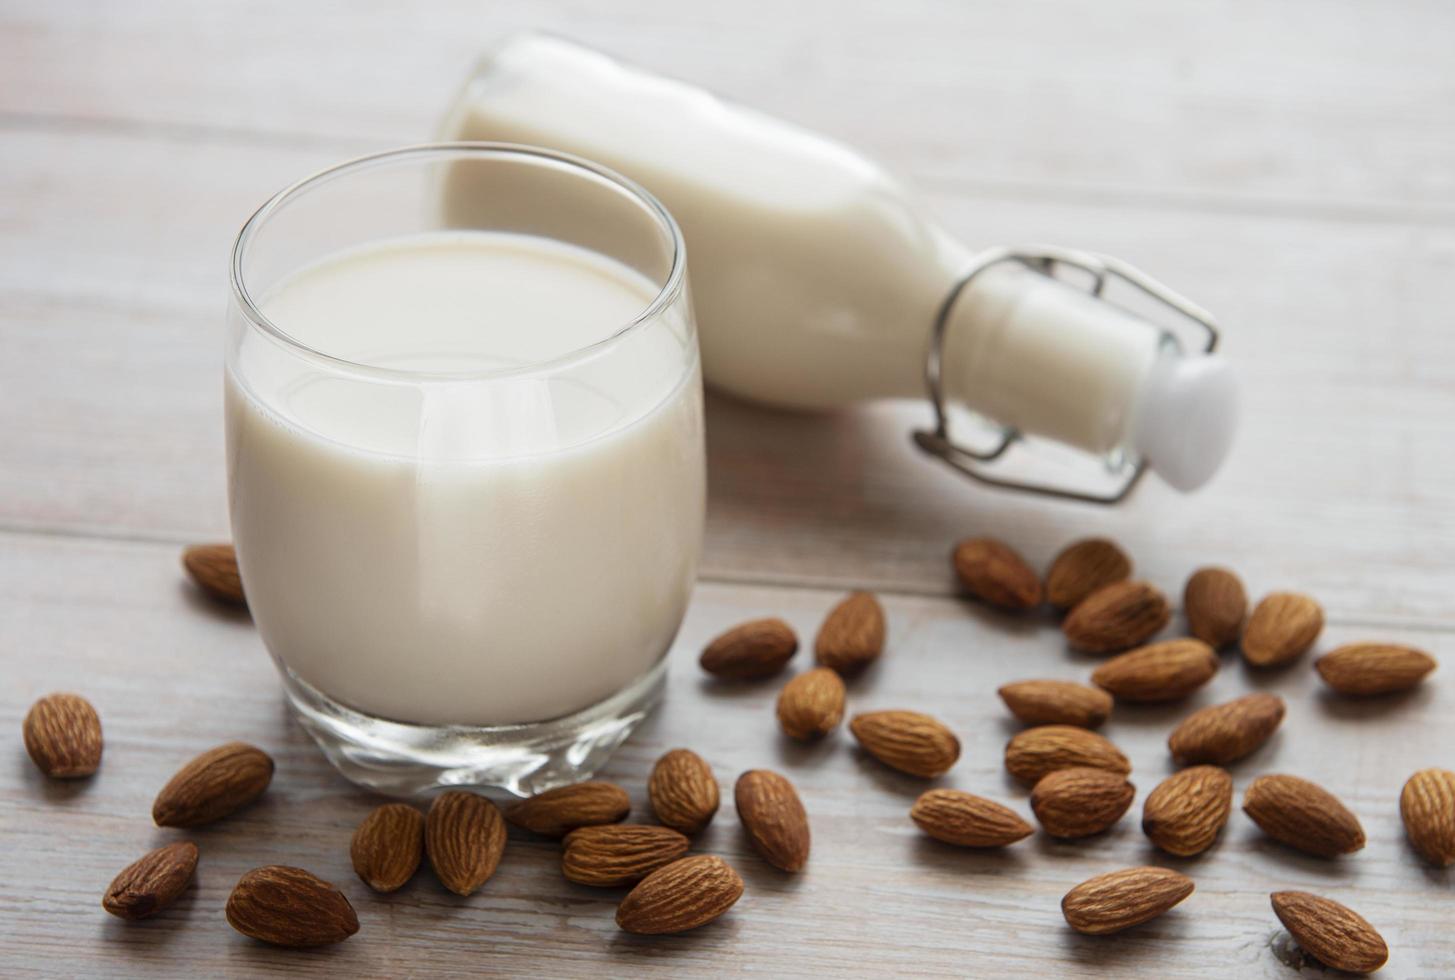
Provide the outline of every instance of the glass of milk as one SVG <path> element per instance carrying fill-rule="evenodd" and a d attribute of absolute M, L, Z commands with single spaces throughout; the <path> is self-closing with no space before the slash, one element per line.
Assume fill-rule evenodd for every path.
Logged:
<path fill-rule="evenodd" d="M 230 508 L 239 563 L 253 617 L 300 719 L 333 763 L 352 781 L 400 795 L 444 785 L 495 785 L 523 794 L 586 778 L 630 732 L 661 694 L 668 651 L 688 603 L 700 547 L 705 497 L 699 354 L 680 233 L 666 210 L 638 185 L 580 158 L 526 147 L 475 143 L 413 147 L 365 157 L 309 177 L 273 197 L 241 229 L 232 257 L 225 382 Z"/>

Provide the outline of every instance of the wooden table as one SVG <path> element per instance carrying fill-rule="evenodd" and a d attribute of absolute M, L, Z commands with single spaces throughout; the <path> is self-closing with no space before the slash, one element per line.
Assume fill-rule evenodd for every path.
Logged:
<path fill-rule="evenodd" d="M 1253 593 L 1296 587 L 1320 598 L 1330 619 L 1319 647 L 1371 637 L 1455 654 L 1455 58 L 1455 7 L 1423 2 L 1168 5 L 1157 0 L 991 4 L 922 0 L 844 8 L 830 2 L 441 2 L 405 6 L 10 0 L 0 6 L 0 726 L 13 741 L 0 781 L 0 972 L 7 976 L 842 975 L 1289 977 L 1299 959 L 1268 907 L 1268 891 L 1292 886 L 1332 895 L 1361 911 L 1391 942 L 1390 977 L 1455 975 L 1451 876 L 1419 864 L 1405 844 L 1396 806 L 1400 785 L 1418 767 L 1455 764 L 1449 668 L 1409 697 L 1357 703 L 1328 696 L 1305 661 L 1279 674 L 1249 674 L 1232 658 L 1194 706 L 1265 688 L 1287 697 L 1290 717 L 1272 743 L 1234 769 L 1239 792 L 1256 773 L 1288 770 L 1324 783 L 1361 816 L 1370 844 L 1354 857 L 1322 862 L 1268 843 L 1238 811 L 1211 853 L 1183 862 L 1155 853 L 1137 827 L 1142 796 L 1171 769 L 1163 739 L 1189 707 L 1119 708 L 1107 731 L 1132 757 L 1140 799 L 1113 832 L 1076 844 L 1035 837 L 1000 854 L 959 851 L 924 839 L 906 817 L 923 784 L 867 760 L 843 733 L 808 748 L 784 741 L 772 721 L 774 685 L 726 690 L 706 681 L 692 662 L 709 637 L 745 617 L 784 615 L 806 639 L 845 588 L 877 589 L 890 615 L 889 653 L 851 689 L 852 708 L 915 707 L 943 717 L 962 737 L 966 753 L 942 783 L 1028 806 L 1000 763 L 1012 726 L 993 689 L 1027 676 L 1085 677 L 1092 662 L 1067 653 L 1050 618 L 1014 622 L 957 597 L 945 556 L 957 536 L 995 533 L 1043 564 L 1071 538 L 1110 534 L 1172 595 L 1195 566 L 1218 561 L 1239 569 Z M 898 171 L 966 242 L 1052 241 L 1110 252 L 1142 265 L 1219 313 L 1245 382 L 1246 424 L 1234 457 L 1212 487 L 1188 498 L 1151 484 L 1119 510 L 1063 505 L 981 490 L 915 455 L 906 433 L 928 415 L 923 404 L 880 405 L 825 416 L 787 416 L 715 398 L 709 402 L 710 512 L 702 580 L 675 649 L 669 699 L 607 768 L 644 810 L 644 775 L 663 749 L 690 744 L 712 762 L 726 787 L 746 767 L 772 766 L 797 782 L 812 818 L 815 850 L 807 873 L 785 877 L 750 852 L 729 806 L 699 844 L 740 867 L 749 891 L 727 918 L 692 935 L 643 940 L 613 928 L 614 894 L 566 884 L 552 843 L 513 836 L 499 875 L 467 901 L 449 896 L 425 873 L 394 897 L 373 896 L 351 873 L 346 843 L 373 800 L 336 777 L 287 713 L 251 622 L 201 601 L 178 572 L 181 544 L 226 537 L 219 375 L 226 247 L 244 215 L 282 183 L 343 156 L 423 138 L 483 47 L 512 28 L 556 30 L 857 143 Z M 149 800 L 172 771 L 200 748 L 236 737 L 266 746 L 280 766 L 267 798 L 236 818 L 191 835 L 203 852 L 197 887 L 156 921 L 130 925 L 103 914 L 98 898 L 119 867 L 173 834 L 150 825 Z M 264 947 L 231 932 L 220 911 L 236 877 L 260 863 L 298 863 L 341 885 L 359 909 L 361 933 L 335 949 L 298 953 Z M 1097 872 L 1152 861 L 1194 876 L 1198 891 L 1174 913 L 1114 940 L 1081 938 L 1064 927 L 1057 903 L 1068 887 Z M 18 728 L 29 703 L 56 688 L 84 691 L 105 719 L 106 764 L 93 780 L 50 784 L 25 759 Z"/>

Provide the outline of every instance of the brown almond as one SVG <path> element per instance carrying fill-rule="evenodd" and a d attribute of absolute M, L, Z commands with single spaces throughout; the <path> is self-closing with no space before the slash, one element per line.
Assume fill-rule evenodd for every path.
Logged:
<path fill-rule="evenodd" d="M 1135 787 L 1121 774 L 1102 769 L 1078 767 L 1057 770 L 1048 774 L 1036 783 L 1030 797 L 1031 808 L 1045 831 L 1052 836 L 1067 839 L 1083 838 L 1103 832 L 1119 821 L 1129 808 L 1135 796 Z"/>
<path fill-rule="evenodd" d="M 432 801 L 426 820 L 426 850 L 432 867 L 441 884 L 456 895 L 467 896 L 479 889 L 494 873 L 501 859 L 506 844 L 507 832 L 499 809 L 489 798 L 470 792 L 457 790 L 443 793 Z"/>
<path fill-rule="evenodd" d="M 1092 675 L 1092 682 L 1121 699 L 1136 702 L 1158 702 L 1180 699 L 1186 697 L 1211 680 L 1220 667 L 1218 657 L 1209 645 L 1197 639 L 1176 639 L 1144 646 L 1119 655 L 1096 668 Z"/>
<path fill-rule="evenodd" d="M 1439 867 L 1448 867 L 1455 862 L 1455 772 L 1437 768 L 1428 768 L 1416 772 L 1404 785 L 1400 799 L 1400 812 L 1409 841 L 1418 854 L 1427 861 Z"/>
<path fill-rule="evenodd" d="M 558 838 L 579 827 L 616 823 L 624 820 L 630 810 L 630 800 L 626 791 L 616 784 L 599 780 L 593 780 L 546 791 L 506 807 L 504 815 L 511 823 L 544 836 Z"/>
<path fill-rule="evenodd" d="M 412 878 L 423 859 L 425 843 L 425 816 L 416 807 L 401 803 L 390 803 L 379 806 L 369 813 L 356 830 L 351 841 L 350 855 L 354 870 L 369 887 L 378 892 L 387 893 L 398 890 Z"/>
<path fill-rule="evenodd" d="M 962 847 L 989 848 L 1006 846 L 1029 836 L 1033 831 L 1030 825 L 1016 812 L 996 802 L 958 790 L 946 789 L 931 789 L 921 795 L 911 808 L 911 818 L 920 829 L 937 840 Z"/>
<path fill-rule="evenodd" d="M 779 696 L 777 704 L 777 717 L 784 732 L 790 737 L 801 740 L 812 740 L 826 735 L 840 724 L 845 710 L 846 690 L 842 679 L 836 671 L 825 667 L 819 667 L 796 676 L 785 685 Z"/>
<path fill-rule="evenodd" d="M 725 861 L 715 856 L 699 855 L 680 859 L 649 874 L 621 901 L 616 914 L 617 925 L 625 931 L 640 934 L 660 934 L 679 933 L 700 927 L 720 917 L 741 897 L 744 887 L 741 877 Z"/>
<path fill-rule="evenodd" d="M 1315 783 L 1289 775 L 1266 775 L 1256 778 L 1245 791 L 1242 809 L 1267 835 L 1293 848 L 1315 856 L 1332 857 L 1360 850 L 1365 846 L 1365 834 L 1357 818 L 1335 796 Z"/>
<path fill-rule="evenodd" d="M 1107 585 L 1130 578 L 1133 563 L 1123 550 L 1113 541 L 1103 538 L 1088 538 L 1073 543 L 1057 555 L 1047 572 L 1045 584 L 1046 597 L 1052 606 L 1061 609 L 1070 609 L 1093 592 Z"/>
<path fill-rule="evenodd" d="M 749 680 L 770 676 L 781 671 L 798 649 L 797 635 L 782 619 L 766 618 L 743 623 L 717 636 L 704 650 L 699 661 L 702 669 L 713 675 L 730 680 Z"/>
<path fill-rule="evenodd" d="M 1055 724 L 1091 728 L 1098 727 L 1105 722 L 1112 709 L 1112 698 L 1108 693 L 1097 688 L 1062 680 L 1028 680 L 1005 685 L 999 688 L 998 694 L 1015 717 L 1029 726 Z"/>
<path fill-rule="evenodd" d="M 1220 704 L 1198 710 L 1182 721 L 1169 737 L 1168 744 L 1172 755 L 1179 764 L 1205 763 L 1225 765 L 1246 757 L 1266 742 L 1280 725 L 1285 713 L 1285 705 L 1281 697 L 1266 693 L 1254 693 Z"/>
<path fill-rule="evenodd" d="M 1217 766 L 1201 765 L 1182 770 L 1162 781 L 1147 797 L 1144 803 L 1142 826 L 1144 833 L 1156 846 L 1173 855 L 1185 857 L 1201 853 L 1211 846 L 1228 819 L 1231 809 L 1233 785 L 1231 775 Z"/>
<path fill-rule="evenodd" d="M 1191 635 L 1218 650 L 1237 642 L 1247 615 L 1247 597 L 1243 584 L 1236 574 L 1226 568 L 1208 567 L 1195 571 L 1185 585 L 1183 597 L 1184 610 Z"/>
<path fill-rule="evenodd" d="M 1318 658 L 1313 664 L 1326 684 L 1343 695 L 1374 696 L 1406 691 L 1418 685 L 1424 677 L 1436 668 L 1436 661 L 1428 653 L 1412 647 L 1390 644 L 1350 644 L 1338 648 Z"/>
<path fill-rule="evenodd" d="M 1164 595 L 1148 583 L 1139 581 L 1122 581 L 1105 586 L 1089 595 L 1073 608 L 1062 623 L 1062 630 L 1071 646 L 1092 653 L 1111 653 L 1132 648 L 1144 642 L 1164 627 L 1170 619 L 1170 609 Z"/>
<path fill-rule="evenodd" d="M 686 853 L 690 845 L 687 837 L 671 828 L 645 825 L 615 824 L 577 828 L 565 836 L 561 864 L 563 875 L 570 881 L 596 887 L 614 887 L 633 884 L 652 872 L 678 859 Z"/>
<path fill-rule="evenodd" d="M 1315 641 L 1323 628 L 1324 618 L 1322 607 L 1309 596 L 1290 592 L 1276 592 L 1265 597 L 1257 604 L 1248 620 L 1242 639 L 1243 658 L 1251 665 L 1261 667 L 1276 667 L 1291 663 L 1304 653 Z"/>
<path fill-rule="evenodd" d="M 1381 935 L 1363 918 L 1345 906 L 1332 900 L 1301 891 L 1283 891 L 1270 894 L 1271 903 L 1276 915 L 1293 938 L 1305 952 L 1325 965 L 1337 970 L 1366 974 L 1379 969 L 1388 960 L 1388 947 Z"/>
<path fill-rule="evenodd" d="M 934 718 L 918 712 L 899 710 L 890 710 L 857 714 L 850 722 L 851 733 L 863 748 L 880 761 L 905 773 L 926 778 L 936 778 L 953 766 L 960 756 L 960 741 L 949 728 Z"/>
<path fill-rule="evenodd" d="M 684 748 L 668 751 L 655 764 L 649 778 L 648 795 L 655 815 L 662 824 L 689 836 L 697 834 L 711 822 L 720 805 L 719 785 L 710 766 L 696 753 Z"/>
<path fill-rule="evenodd" d="M 193 878 L 198 860 L 198 850 L 195 844 L 183 841 L 164 846 L 151 851 L 121 871 L 110 884 L 102 900 L 103 909 L 121 919 L 136 920 L 150 917 L 170 905 L 183 893 Z"/>
<path fill-rule="evenodd" d="M 103 741 L 100 719 L 94 708 L 85 698 L 73 693 L 55 693 L 42 698 L 32 705 L 23 722 L 22 731 L 25 748 L 34 763 L 47 777 L 61 779 L 86 777 L 94 774 L 100 766 L 103 749 Z"/>
<path fill-rule="evenodd" d="M 961 584 L 970 595 L 997 606 L 1014 611 L 1024 611 L 1039 605 L 1042 599 L 1042 585 L 1035 572 L 1017 552 L 1002 542 L 988 538 L 965 539 L 957 544 L 952 555 L 952 565 Z"/>
<path fill-rule="evenodd" d="M 1075 726 L 1051 725 L 1028 729 L 1017 734 L 1008 742 L 1005 751 L 1005 764 L 1008 771 L 1018 779 L 1034 784 L 1050 773 L 1062 769 L 1084 767 L 1097 768 L 1124 775 L 1130 773 L 1131 767 L 1125 755 L 1109 740 L 1093 732 Z"/>
<path fill-rule="evenodd" d="M 830 611 L 816 638 L 815 651 L 817 663 L 847 676 L 858 673 L 877 660 L 882 653 L 886 638 L 886 624 L 884 612 L 876 597 L 871 593 L 860 591 L 848 595 Z"/>
<path fill-rule="evenodd" d="M 271 757 L 260 749 L 243 742 L 230 742 L 212 749 L 194 758 L 180 769 L 159 793 L 154 802 L 152 813 L 156 826 L 186 828 L 204 825 L 227 816 L 256 800 L 269 787 L 274 771 L 274 763 Z"/>
<path fill-rule="evenodd" d="M 1190 878 L 1175 871 L 1156 867 L 1139 867 L 1099 875 L 1076 886 L 1062 899 L 1062 910 L 1067 923 L 1078 932 L 1089 935 L 1104 935 L 1118 932 L 1160 916 L 1189 896 L 1194 891 L 1194 883 Z"/>
<path fill-rule="evenodd" d="M 193 545 L 184 550 L 182 560 L 184 568 L 199 588 L 212 599 L 233 605 L 246 606 L 246 602 L 233 545 L 228 543 Z"/>
<path fill-rule="evenodd" d="M 796 872 L 805 867 L 810 851 L 810 831 L 806 812 L 791 782 L 780 774 L 766 770 L 750 770 L 740 776 L 735 786 L 735 803 L 740 822 L 755 848 L 767 862 L 783 871 Z"/>
<path fill-rule="evenodd" d="M 245 873 L 234 887 L 227 901 L 225 910 L 228 923 L 237 931 L 259 941 L 286 947 L 308 947 L 326 945 L 343 941 L 358 931 L 359 923 L 354 909 L 340 890 L 301 868 L 274 865 L 258 868 Z"/>

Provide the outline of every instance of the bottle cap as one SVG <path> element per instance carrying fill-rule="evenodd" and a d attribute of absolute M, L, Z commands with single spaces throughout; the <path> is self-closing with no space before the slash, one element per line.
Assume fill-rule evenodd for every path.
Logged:
<path fill-rule="evenodd" d="M 1229 452 L 1238 421 L 1238 400 L 1235 376 L 1227 361 L 1219 356 L 1186 356 L 1169 349 L 1155 362 L 1138 405 L 1131 446 L 1164 481 L 1181 492 L 1193 491 L 1209 481 Z"/>

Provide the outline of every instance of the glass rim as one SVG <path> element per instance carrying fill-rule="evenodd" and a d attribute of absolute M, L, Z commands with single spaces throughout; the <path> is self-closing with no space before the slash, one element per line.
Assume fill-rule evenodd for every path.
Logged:
<path fill-rule="evenodd" d="M 290 349 L 336 367 L 382 379 L 444 382 L 489 380 L 559 369 L 615 345 L 658 316 L 680 295 L 685 278 L 685 243 L 676 221 L 662 203 L 645 188 L 616 171 L 574 154 L 538 146 L 491 141 L 449 141 L 415 144 L 358 156 L 311 173 L 276 192 L 247 219 L 235 238 L 230 255 L 229 274 L 232 296 L 249 325 Z M 306 344 L 267 317 L 254 300 L 243 273 L 243 258 L 257 233 L 277 211 L 302 194 L 323 183 L 399 160 L 445 156 L 453 154 L 549 162 L 603 180 L 623 191 L 653 217 L 668 238 L 672 252 L 669 270 L 652 300 L 633 318 L 602 338 L 564 352 L 524 364 L 459 372 L 400 369 L 358 362 Z"/>

